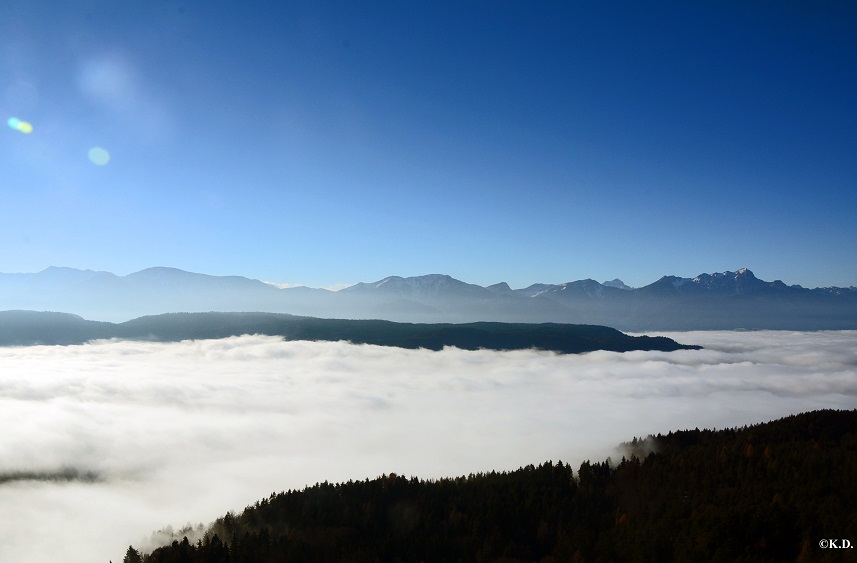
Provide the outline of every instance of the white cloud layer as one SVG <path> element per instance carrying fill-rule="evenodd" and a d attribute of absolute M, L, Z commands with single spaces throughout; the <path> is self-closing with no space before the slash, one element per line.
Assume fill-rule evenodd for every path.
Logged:
<path fill-rule="evenodd" d="M 549 459 L 573 462 L 607 457 L 618 443 L 633 437 L 691 427 L 725 427 L 760 422 L 807 410 L 857 407 L 857 332 L 693 332 L 670 335 L 681 342 L 705 345 L 700 351 L 609 353 L 561 356 L 533 351 L 503 352 L 447 350 L 435 352 L 333 343 L 284 342 L 274 337 L 255 336 L 177 343 L 101 342 L 82 346 L 0 348 L 0 561 L 121 561 L 126 548 L 162 526 L 204 522 L 275 492 L 325 480 L 338 481 L 395 473 L 430 478 L 494 469 L 511 469 Z M 71 469 L 96 476 L 97 480 L 24 480 L 21 475 L 52 475 Z"/>

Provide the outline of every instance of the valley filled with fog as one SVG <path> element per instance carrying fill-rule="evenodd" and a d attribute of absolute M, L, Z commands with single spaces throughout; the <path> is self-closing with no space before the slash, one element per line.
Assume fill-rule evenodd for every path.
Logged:
<path fill-rule="evenodd" d="M 813 332 L 720 332 L 660 333 L 705 349 L 668 352 L 594 352 L 575 356 L 533 351 L 411 350 L 336 342 L 286 342 L 277 337 L 253 336 L 173 343 L 103 341 L 77 346 L 0 347 L 0 521 L 0 561 L 120 561 L 128 545 L 146 546 L 144 538 L 158 528 L 208 521 L 281 490 L 327 481 L 370 478 L 389 472 L 430 478 L 512 468 L 551 459 L 572 463 L 618 455 L 615 446 L 634 437 L 693 427 L 723 428 L 761 422 L 817 408 L 857 408 L 857 331 Z"/>

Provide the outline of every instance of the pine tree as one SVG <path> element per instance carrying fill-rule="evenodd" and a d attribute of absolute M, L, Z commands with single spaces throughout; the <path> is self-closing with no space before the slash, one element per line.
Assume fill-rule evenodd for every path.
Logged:
<path fill-rule="evenodd" d="M 133 546 L 129 546 L 122 563 L 142 563 L 142 559 L 140 554 Z"/>

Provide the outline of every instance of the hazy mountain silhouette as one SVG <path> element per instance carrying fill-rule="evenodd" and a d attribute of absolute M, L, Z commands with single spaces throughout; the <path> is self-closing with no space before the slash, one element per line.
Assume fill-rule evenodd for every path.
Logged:
<path fill-rule="evenodd" d="M 407 322 L 466 322 L 487 321 L 536 323 L 547 322 L 606 325 L 625 330 L 762 329 L 815 330 L 822 329 L 857 329 L 857 288 L 806 288 L 777 281 L 762 281 L 746 268 L 688 278 L 666 276 L 644 287 L 630 288 L 619 280 L 602 283 L 589 279 L 557 284 L 536 284 L 517 290 L 502 282 L 486 287 L 470 284 L 442 274 L 408 277 L 391 276 L 374 282 L 357 284 L 336 292 L 304 287 L 284 288 L 238 276 L 212 276 L 168 268 L 151 268 L 122 277 L 106 272 L 53 267 L 35 274 L 0 274 L 0 309 L 48 310 L 75 313 L 91 319 L 122 321 L 140 316 L 170 312 L 259 311 L 332 318 L 379 319 Z"/>
<path fill-rule="evenodd" d="M 547 324 L 524 324 L 485 322 L 461 324 L 417 324 L 375 320 L 351 320 L 323 319 L 272 313 L 175 313 L 143 317 L 118 324 L 85 320 L 78 316 L 62 313 L 23 311 L 0 311 L 0 345 L 59 345 L 80 344 L 91 340 L 115 338 L 137 340 L 171 342 L 193 339 L 210 339 L 249 334 L 281 336 L 288 340 L 331 341 L 347 341 L 357 344 L 371 344 L 413 349 L 422 348 L 437 350 L 450 346 L 466 349 L 514 350 L 535 348 L 563 353 L 579 353 L 599 350 L 618 351 L 695 349 L 699 346 L 684 346 L 666 337 L 630 336 L 609 327 L 587 325 Z"/>

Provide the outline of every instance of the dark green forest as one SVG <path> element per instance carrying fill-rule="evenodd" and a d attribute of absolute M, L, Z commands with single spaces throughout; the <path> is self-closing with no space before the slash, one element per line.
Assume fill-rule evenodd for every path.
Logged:
<path fill-rule="evenodd" d="M 310 487 L 273 494 L 238 513 L 228 513 L 212 524 L 202 539 L 192 542 L 183 537 L 146 555 L 129 546 L 124 562 L 168 563 L 378 562 L 586 562 L 590 561 L 677 562 L 855 561 L 855 549 L 843 547 L 845 539 L 857 545 L 857 411 L 825 411 L 795 415 L 773 422 L 738 429 L 677 431 L 623 444 L 621 459 L 582 463 L 577 471 L 560 461 L 530 465 L 511 472 L 493 472 L 428 481 L 390 473 L 374 479 L 334 484 L 325 482 Z M 837 548 L 821 548 L 820 541 L 833 539 Z"/>

